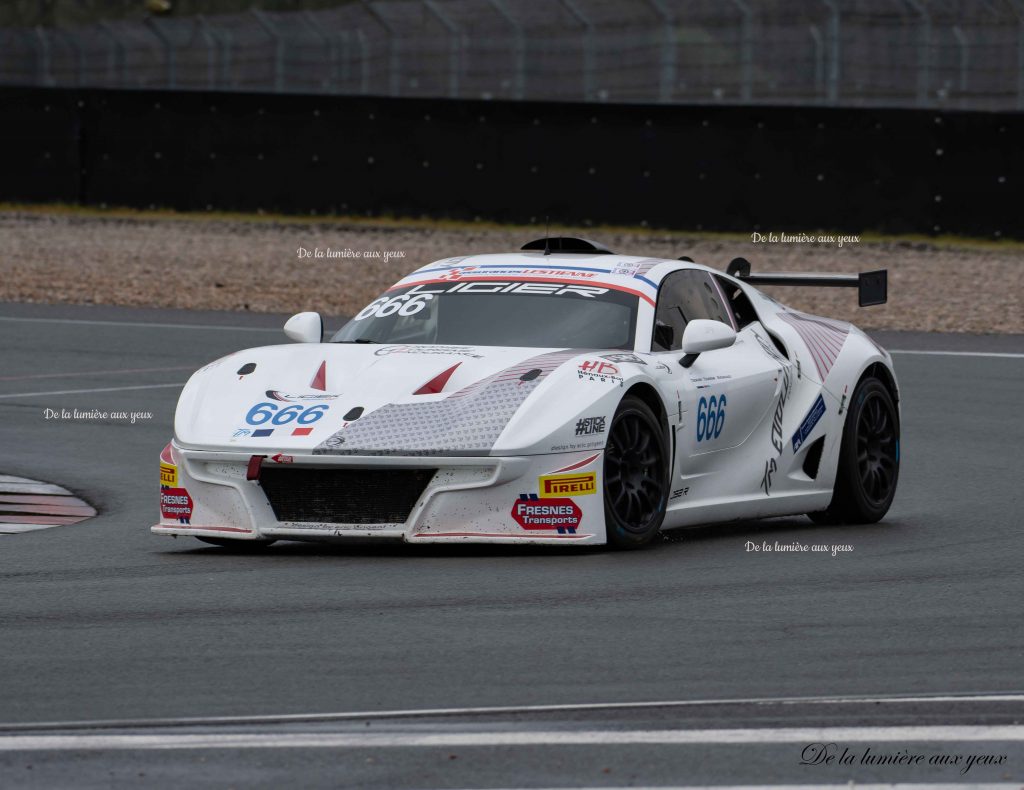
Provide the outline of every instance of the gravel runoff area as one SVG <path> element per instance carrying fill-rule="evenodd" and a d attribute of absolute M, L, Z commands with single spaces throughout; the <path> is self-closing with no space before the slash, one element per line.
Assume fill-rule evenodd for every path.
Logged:
<path fill-rule="evenodd" d="M 394 220 L 271 218 L 223 215 L 204 216 L 49 208 L 0 210 L 0 301 L 120 305 L 287 313 L 313 309 L 336 317 L 353 314 L 404 274 L 435 259 L 476 253 L 510 251 L 543 234 L 543 228 Z M 613 229 L 572 230 L 552 227 L 552 234 L 583 235 L 624 254 L 673 258 L 684 256 L 723 270 L 734 256 L 747 257 L 755 271 L 853 272 L 882 268 L 889 270 L 889 304 L 860 310 L 854 289 L 765 288 L 767 293 L 796 309 L 851 321 L 864 328 L 979 333 L 1024 333 L 1024 245 L 1007 242 L 887 239 L 839 242 L 780 241 L 755 243 L 751 236 Z M 300 257 L 300 250 L 309 251 L 313 257 Z"/>

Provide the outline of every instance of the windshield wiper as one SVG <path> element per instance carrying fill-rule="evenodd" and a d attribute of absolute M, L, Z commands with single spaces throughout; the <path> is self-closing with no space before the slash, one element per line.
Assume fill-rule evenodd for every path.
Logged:
<path fill-rule="evenodd" d="M 359 338 L 351 340 L 344 340 L 332 341 L 339 343 L 346 343 L 369 344 L 379 344 L 379 341 L 374 340 L 366 338 Z"/>

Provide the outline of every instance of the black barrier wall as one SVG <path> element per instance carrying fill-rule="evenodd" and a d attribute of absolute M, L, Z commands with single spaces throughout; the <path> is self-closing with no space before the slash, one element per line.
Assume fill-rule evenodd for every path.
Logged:
<path fill-rule="evenodd" d="M 1024 113 L 1003 114 L 866 109 L 607 105 L 213 93 L 32 89 L 0 89 L 0 200 L 166 208 L 413 216 L 527 222 L 550 216 L 553 225 L 617 224 L 702 230 L 810 232 L 816 230 L 945 233 L 1024 238 L 1024 135 Z"/>

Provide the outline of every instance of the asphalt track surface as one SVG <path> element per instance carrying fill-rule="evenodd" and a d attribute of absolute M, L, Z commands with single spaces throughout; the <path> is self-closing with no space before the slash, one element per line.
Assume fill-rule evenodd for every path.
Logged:
<path fill-rule="evenodd" d="M 821 528 L 800 517 L 677 532 L 648 550 L 628 553 L 575 549 L 278 544 L 259 555 L 234 554 L 187 539 L 157 538 L 147 530 L 157 516 L 157 455 L 170 436 L 176 394 L 193 368 L 235 349 L 283 341 L 278 316 L 1 304 L 0 309 L 0 473 L 51 481 L 82 495 L 101 515 L 77 525 L 0 537 L 0 787 L 212 786 L 592 787 L 868 783 L 986 783 L 1018 788 L 1024 775 L 1024 549 L 1020 529 L 1024 338 L 875 333 L 890 348 L 938 353 L 895 354 L 904 405 L 901 480 L 895 504 L 881 525 Z M 819 740 L 854 752 L 1006 756 L 1000 764 L 944 765 L 800 765 L 804 747 Z M 745 541 L 849 543 L 854 551 L 839 555 L 746 553 Z M 152 412 L 152 419 L 128 421 L 45 420 L 44 408 Z M 383 716 L 381 711 L 442 711 Z"/>

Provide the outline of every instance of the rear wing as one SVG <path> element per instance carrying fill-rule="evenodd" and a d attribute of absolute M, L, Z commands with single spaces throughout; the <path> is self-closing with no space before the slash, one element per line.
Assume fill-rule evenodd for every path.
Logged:
<path fill-rule="evenodd" d="M 854 274 L 769 273 L 751 274 L 751 263 L 743 258 L 735 258 L 729 263 L 726 273 L 742 281 L 757 285 L 775 285 L 829 287 L 858 287 L 859 306 L 863 307 L 887 303 L 887 273 L 885 269 Z"/>

